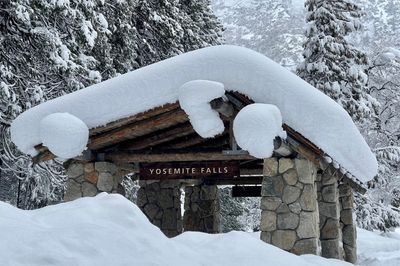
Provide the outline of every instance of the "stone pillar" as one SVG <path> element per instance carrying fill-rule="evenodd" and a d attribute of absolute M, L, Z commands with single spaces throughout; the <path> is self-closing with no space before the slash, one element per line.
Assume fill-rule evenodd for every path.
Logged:
<path fill-rule="evenodd" d="M 321 256 L 328 258 L 343 259 L 343 255 L 342 238 L 340 224 L 340 209 L 339 198 L 338 181 L 335 174 L 336 169 L 329 167 L 321 174 L 321 180 L 319 186 L 318 197 L 320 228 L 320 237 L 322 252 Z"/>
<path fill-rule="evenodd" d="M 81 197 L 89 197 L 94 196 L 102 192 L 115 193 L 121 191 L 121 184 L 123 176 L 117 170 L 119 169 L 113 163 L 105 162 L 72 162 L 67 167 L 67 174 L 69 178 L 67 182 L 66 191 L 64 197 L 64 201 L 71 201 Z"/>
<path fill-rule="evenodd" d="M 356 232 L 356 226 L 354 222 L 353 213 L 353 192 L 351 187 L 347 184 L 341 184 L 339 187 L 339 193 L 341 206 L 340 219 L 342 231 L 342 235 L 344 254 L 344 259 L 349 262 L 355 264 L 357 261 L 357 250 L 356 241 L 357 237 Z"/>
<path fill-rule="evenodd" d="M 168 237 L 173 237 L 181 233 L 182 233 L 182 222 L 180 192 L 180 183 L 177 181 L 140 181 L 140 188 L 137 195 L 137 204 L 152 223 L 161 229 L 162 232 Z"/>
<path fill-rule="evenodd" d="M 187 186 L 185 189 L 185 211 L 184 215 L 183 222 L 184 231 L 198 231 L 208 233 L 220 233 L 220 215 L 219 196 L 218 189 L 216 185 L 199 185 L 197 186 Z"/>
<path fill-rule="evenodd" d="M 262 211 L 261 224 L 261 239 L 266 242 L 296 254 L 318 254 L 319 250 L 319 241 L 317 195 L 315 184 L 316 168 L 313 163 L 305 159 L 295 158 L 297 159 L 282 158 L 278 160 L 277 158 L 264 159 L 264 177 L 262 185 L 262 192 L 261 207 Z"/>

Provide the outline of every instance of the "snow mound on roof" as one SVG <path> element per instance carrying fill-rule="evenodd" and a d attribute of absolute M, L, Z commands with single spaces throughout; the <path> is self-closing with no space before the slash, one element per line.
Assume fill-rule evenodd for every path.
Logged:
<path fill-rule="evenodd" d="M 282 128 L 282 119 L 280 111 L 276 106 L 268 104 L 251 104 L 240 110 L 240 111 L 234 119 L 233 130 L 236 142 L 243 149 L 248 151 L 253 156 L 259 158 L 269 158 L 272 154 L 274 150 L 274 139 L 278 136 L 286 139 L 286 135 Z"/>
<path fill-rule="evenodd" d="M 335 265 L 351 265 L 340 261 L 324 259 L 316 256 L 296 256 L 265 243 L 245 232 L 234 232 L 226 234 L 211 235 L 200 233 L 185 233 L 179 237 L 170 239 L 164 236 L 158 228 L 152 225 L 136 205 L 119 195 L 109 195 L 104 193 L 92 198 L 83 198 L 72 202 L 50 206 L 32 211 L 23 211 L 0 201 L 0 208 L 1 218 L 0 265 L 27 266 L 47 266 L 51 265 L 64 266 L 78 265 L 91 266 L 124 266 L 128 265 L 141 266 L 185 266 L 189 265 L 198 266 L 204 265 L 211 266 L 241 266 L 246 265 L 259 266 L 272 265 L 288 266 Z"/>
<path fill-rule="evenodd" d="M 40 136 L 43 144 L 55 155 L 61 158 L 72 158 L 82 154 L 86 147 L 89 136 L 89 130 L 85 123 L 82 122 L 79 118 L 67 113 L 55 113 L 47 116 L 40 121 Z"/>
<path fill-rule="evenodd" d="M 377 162 L 373 154 L 346 111 L 331 99 L 292 73 L 266 57 L 254 51 L 245 48 L 233 46 L 213 46 L 180 55 L 142 68 L 94 85 L 78 91 L 41 104 L 25 112 L 15 119 L 11 126 L 12 140 L 21 151 L 33 155 L 37 154 L 33 147 L 41 142 L 38 124 L 44 116 L 58 112 L 67 112 L 79 118 L 90 128 L 101 126 L 113 121 L 130 116 L 169 103 L 173 103 L 178 100 L 179 88 L 188 81 L 203 79 L 215 81 L 224 84 L 226 90 L 237 91 L 247 96 L 256 102 L 272 104 L 279 108 L 284 122 L 307 138 L 319 147 L 343 167 L 362 181 L 371 180 L 377 173 Z"/>
<path fill-rule="evenodd" d="M 203 138 L 210 138 L 222 133 L 224 130 L 224 125 L 217 111 L 213 110 L 210 105 L 211 100 L 222 97 L 225 93 L 224 86 L 222 83 L 205 80 L 193 80 L 195 81 L 190 81 L 182 85 L 179 89 L 179 102 L 181 107 L 186 113 L 195 131 Z"/>

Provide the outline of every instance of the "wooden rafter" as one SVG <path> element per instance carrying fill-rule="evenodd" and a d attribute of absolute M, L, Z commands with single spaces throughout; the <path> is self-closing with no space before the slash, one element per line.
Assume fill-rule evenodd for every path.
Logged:
<path fill-rule="evenodd" d="M 89 144 L 88 143 L 88 148 L 92 150 L 97 150 L 126 140 L 131 139 L 138 137 L 163 129 L 170 127 L 174 125 L 188 121 L 188 117 L 184 111 L 180 109 L 175 109 L 169 111 L 132 124 L 129 124 L 123 127 L 115 129 L 111 131 L 98 135 L 92 137 Z"/>

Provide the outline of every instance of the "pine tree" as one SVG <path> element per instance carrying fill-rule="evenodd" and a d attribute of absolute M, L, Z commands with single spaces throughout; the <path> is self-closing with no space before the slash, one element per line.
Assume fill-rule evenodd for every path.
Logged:
<path fill-rule="evenodd" d="M 361 121 L 365 118 L 374 115 L 377 104 L 374 98 L 369 95 L 366 87 L 367 77 L 364 68 L 368 61 L 365 53 L 358 50 L 346 40 L 346 36 L 362 27 L 358 20 L 362 14 L 360 8 L 351 0 L 334 0 L 330 1 L 318 0 L 307 0 L 305 3 L 308 13 L 306 19 L 308 26 L 306 32 L 307 39 L 304 45 L 304 62 L 298 66 L 298 72 L 299 76 L 340 104 L 352 117 L 356 121 Z"/>
<path fill-rule="evenodd" d="M 221 27 L 206 4 L 195 10 L 183 8 L 179 0 L 162 0 L 158 1 L 146 0 L 94 0 L 90 1 L 74 0 L 15 0 L 13 1 L 0 1 L 0 161 L 0 178 L 8 177 L 23 181 L 18 191 L 23 193 L 22 201 L 19 206 L 25 208 L 33 208 L 60 200 L 65 180 L 60 164 L 56 162 L 43 163 L 39 165 L 32 165 L 30 158 L 18 152 L 10 140 L 9 127 L 13 119 L 22 112 L 42 102 L 133 70 L 145 65 L 197 48 L 220 43 Z M 203 13 L 210 20 L 205 28 L 205 22 L 192 15 L 192 11 Z M 187 37 L 191 32 L 196 32 L 196 38 Z"/>

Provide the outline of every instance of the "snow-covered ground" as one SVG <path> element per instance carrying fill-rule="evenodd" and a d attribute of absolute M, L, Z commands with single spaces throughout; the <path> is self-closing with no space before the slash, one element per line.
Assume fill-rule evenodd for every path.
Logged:
<path fill-rule="evenodd" d="M 61 266 L 82 265 L 86 266 L 95 265 L 165 266 L 169 265 L 182 266 L 190 265 L 199 266 L 225 265 L 234 266 L 250 265 L 255 266 L 278 265 L 303 266 L 310 265 L 337 266 L 352 265 L 338 260 L 330 260 L 311 255 L 297 256 L 286 252 L 260 241 L 256 235 L 243 232 L 234 232 L 212 235 L 195 232 L 187 232 L 172 239 L 165 237 L 157 227 L 153 226 L 136 206 L 121 196 L 103 193 L 93 198 L 86 198 L 33 211 L 22 211 L 0 201 L 0 265 L 25 266 L 39 266 L 54 265 Z M 385 237 L 359 229 L 359 238 L 360 256 L 362 265 L 400 265 L 400 232 L 389 234 Z"/>

